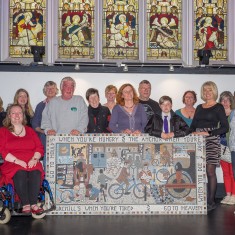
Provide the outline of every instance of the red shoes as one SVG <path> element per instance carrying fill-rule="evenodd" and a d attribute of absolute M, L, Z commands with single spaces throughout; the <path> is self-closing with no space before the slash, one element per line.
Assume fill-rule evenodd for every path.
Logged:
<path fill-rule="evenodd" d="M 37 205 L 33 205 L 32 204 L 31 209 L 32 214 L 42 214 L 44 210 L 43 208 L 37 206 Z"/>
<path fill-rule="evenodd" d="M 31 210 L 30 205 L 25 205 L 24 207 L 23 205 L 22 213 L 26 214 L 31 213 Z"/>

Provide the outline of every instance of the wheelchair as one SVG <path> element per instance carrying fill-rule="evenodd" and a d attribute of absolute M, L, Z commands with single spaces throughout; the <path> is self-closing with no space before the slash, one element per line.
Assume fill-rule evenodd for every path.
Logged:
<path fill-rule="evenodd" d="M 13 186 L 10 184 L 0 187 L 0 224 L 5 224 L 9 222 L 11 218 L 12 215 L 23 215 L 22 213 L 22 209 L 20 203 L 15 200 L 15 194 Z M 47 180 L 44 179 L 41 186 L 39 195 L 38 196 L 38 201 L 37 205 L 42 208 L 44 209 L 43 212 L 35 214 L 33 213 L 31 214 L 33 218 L 37 219 L 41 219 L 49 212 L 56 209 L 56 207 L 54 201 L 52 192 L 49 184 Z M 47 209 L 45 205 L 45 195 L 46 191 L 48 193 L 50 201 L 50 208 Z"/>
<path fill-rule="evenodd" d="M 23 215 L 20 201 L 16 201 L 16 196 L 13 185 L 9 184 L 3 186 L 1 187 L 0 185 L 0 224 L 5 224 L 9 222 L 11 218 L 12 215 Z M 45 217 L 46 213 L 47 213 L 56 209 L 52 192 L 49 183 L 46 179 L 44 179 L 40 188 L 40 191 L 38 197 L 38 201 L 37 205 L 42 208 L 44 209 L 43 212 L 35 214 L 33 213 L 31 214 L 33 218 L 38 219 Z M 45 202 L 46 192 L 48 193 L 50 201 L 50 208 L 46 208 Z M 0 153 L 0 168 L 4 161 Z M 1 171 L 0 173 L 0 179 L 1 177 Z"/>

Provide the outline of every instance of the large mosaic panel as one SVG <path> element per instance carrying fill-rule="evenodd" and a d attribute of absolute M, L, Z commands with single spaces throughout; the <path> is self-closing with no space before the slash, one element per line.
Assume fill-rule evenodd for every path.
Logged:
<path fill-rule="evenodd" d="M 94 0 L 88 0 L 84 1 L 78 0 L 73 0 L 69 1 L 65 0 L 59 0 L 59 45 L 58 50 L 59 54 L 59 58 L 72 59 L 80 58 L 89 59 L 93 59 L 95 55 L 94 48 L 94 43 L 95 35 L 94 30 L 95 26 L 94 19 L 95 8 L 95 4 Z"/>
<path fill-rule="evenodd" d="M 146 0 L 147 8 L 147 60 L 155 60 L 159 59 L 163 60 L 176 59 L 181 59 L 181 55 L 182 45 L 181 41 L 182 37 L 182 28 L 181 24 L 182 8 L 182 4 L 181 0 L 166 0 L 162 1 L 152 0 Z"/>
<path fill-rule="evenodd" d="M 118 59 L 139 60 L 139 54 L 138 50 L 139 46 L 139 22 L 138 15 L 139 9 L 138 0 L 103 0 L 103 30 L 102 59 Z"/>
<path fill-rule="evenodd" d="M 10 32 L 10 57 L 16 57 L 25 58 L 34 57 L 31 53 L 31 46 L 45 46 L 46 31 L 46 27 L 45 23 L 46 19 L 46 0 L 10 0 L 10 15 L 9 13 L 10 19 L 10 28 L 9 26 Z"/>
<path fill-rule="evenodd" d="M 194 51 L 194 59 L 198 59 L 197 50 L 211 50 L 212 54 L 211 60 L 227 60 L 227 29 L 227 10 L 228 4 L 227 0 L 194 0 L 195 20 L 195 27 L 194 40 L 195 44 Z"/>
<path fill-rule="evenodd" d="M 92 135 L 70 136 L 49 136 L 47 146 L 47 178 L 52 188 L 56 204 L 56 210 L 50 213 L 54 214 L 76 215 L 87 214 L 171 214 L 206 214 L 206 181 L 204 151 L 204 143 L 202 137 L 194 136 L 189 136 L 184 138 L 172 139 L 167 141 L 146 135 L 137 136 L 117 135 Z"/>

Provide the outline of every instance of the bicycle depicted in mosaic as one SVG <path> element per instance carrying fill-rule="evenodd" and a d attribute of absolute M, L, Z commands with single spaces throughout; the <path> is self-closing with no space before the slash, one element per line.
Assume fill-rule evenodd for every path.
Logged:
<path fill-rule="evenodd" d="M 132 178 L 128 181 L 133 183 L 131 184 L 129 184 L 127 188 L 125 182 L 120 183 L 115 183 L 111 185 L 110 186 L 108 190 L 109 196 L 113 199 L 118 199 L 122 197 L 123 195 L 127 195 L 131 193 L 130 191 L 133 189 L 133 193 L 135 197 L 140 199 L 143 198 L 144 198 L 145 194 L 144 187 L 145 189 L 144 184 L 140 183 L 137 183 L 134 177 L 133 175 Z"/>

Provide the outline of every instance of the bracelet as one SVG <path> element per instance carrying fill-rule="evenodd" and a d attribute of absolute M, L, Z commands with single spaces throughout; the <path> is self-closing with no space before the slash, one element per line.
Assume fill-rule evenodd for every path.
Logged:
<path fill-rule="evenodd" d="M 35 157 L 34 156 L 33 160 L 39 161 L 39 159 Z"/>

